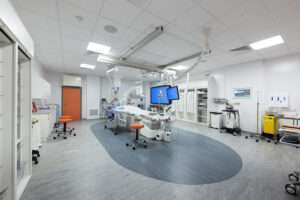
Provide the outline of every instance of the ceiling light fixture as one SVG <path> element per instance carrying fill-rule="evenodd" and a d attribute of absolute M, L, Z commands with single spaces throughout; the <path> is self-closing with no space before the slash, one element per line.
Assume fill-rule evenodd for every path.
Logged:
<path fill-rule="evenodd" d="M 85 64 L 80 64 L 80 68 L 89 69 L 93 70 L 97 67 L 95 65 Z"/>
<path fill-rule="evenodd" d="M 284 42 L 283 38 L 279 35 L 272 37 L 259 41 L 252 43 L 249 45 L 253 50 L 258 50 L 270 47 L 281 44 L 285 43 Z"/>
<path fill-rule="evenodd" d="M 173 66 L 168 68 L 171 69 L 178 71 L 183 71 L 188 69 L 190 67 L 182 65 L 176 65 L 178 66 Z"/>
<path fill-rule="evenodd" d="M 113 63 L 114 61 L 114 59 L 110 57 L 103 55 L 99 55 L 97 59 L 98 62 L 109 63 Z"/>
<path fill-rule="evenodd" d="M 89 42 L 88 47 L 87 45 L 87 50 L 92 52 L 106 54 L 110 52 L 111 48 L 112 47 L 108 46 L 105 45 L 92 42 Z"/>

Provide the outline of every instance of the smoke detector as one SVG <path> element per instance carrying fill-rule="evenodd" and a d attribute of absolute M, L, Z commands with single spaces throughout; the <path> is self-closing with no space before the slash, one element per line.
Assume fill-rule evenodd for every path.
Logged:
<path fill-rule="evenodd" d="M 113 34 L 117 32 L 118 32 L 118 30 L 115 26 L 111 25 L 105 25 L 104 28 L 105 31 L 109 33 Z"/>

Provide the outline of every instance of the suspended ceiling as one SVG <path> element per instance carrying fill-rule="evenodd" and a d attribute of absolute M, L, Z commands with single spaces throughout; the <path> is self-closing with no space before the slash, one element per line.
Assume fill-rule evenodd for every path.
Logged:
<path fill-rule="evenodd" d="M 196 74 L 219 67 L 256 60 L 292 54 L 300 51 L 300 1 L 296 0 L 172 0 L 25 0 L 11 0 L 19 14 L 35 41 L 36 55 L 39 61 L 47 68 L 51 70 L 70 73 L 91 74 L 104 75 L 107 67 L 103 64 L 96 62 L 97 55 L 86 55 L 86 47 L 89 41 L 101 43 L 112 47 L 111 56 L 119 56 L 150 32 L 157 26 L 164 25 L 165 33 L 132 56 L 131 59 L 139 62 L 157 64 L 164 64 L 182 57 L 192 54 L 201 50 L 203 46 L 203 28 L 207 27 L 211 29 L 209 40 L 212 53 L 205 63 L 201 63 L 193 70 Z M 282 35 L 286 44 L 259 51 L 252 51 L 233 53 L 228 50 L 239 47 L 278 34 Z M 83 70 L 79 68 L 80 63 L 96 64 L 98 68 L 94 71 Z M 139 73 L 135 70 L 128 71 L 124 69 L 123 74 L 127 79 L 136 79 Z M 109 33 L 104 30 L 104 25 L 112 25 L 119 30 L 115 33 Z M 188 65 L 194 63 L 191 61 L 184 63 Z"/>

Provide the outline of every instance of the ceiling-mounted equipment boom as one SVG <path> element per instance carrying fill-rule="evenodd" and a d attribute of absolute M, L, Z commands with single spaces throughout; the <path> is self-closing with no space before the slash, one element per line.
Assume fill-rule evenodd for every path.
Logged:
<path fill-rule="evenodd" d="M 128 59 L 128 58 L 140 49 L 142 48 L 155 39 L 161 35 L 164 31 L 164 27 L 163 26 L 159 26 L 155 28 L 155 30 L 150 33 L 144 38 L 136 44 L 128 49 L 121 57 L 124 60 Z"/>
<path fill-rule="evenodd" d="M 204 39 L 202 47 L 203 47 L 201 51 L 188 56 L 184 57 L 180 59 L 175 60 L 164 65 L 159 66 L 159 68 L 163 69 L 173 65 L 175 65 L 182 62 L 193 59 L 198 57 L 201 58 L 197 60 L 197 62 L 198 62 L 202 61 L 200 59 L 202 59 L 207 56 L 211 54 L 212 51 L 211 50 L 209 44 L 209 37 L 211 30 L 211 28 L 209 27 L 203 27 L 202 32 L 202 36 L 203 34 Z"/>
<path fill-rule="evenodd" d="M 199 57 L 203 55 L 209 55 L 211 52 L 211 50 L 206 51 L 208 52 L 204 51 L 201 51 L 196 53 L 182 58 L 168 63 L 164 65 L 160 65 L 159 68 L 162 69 L 166 68 L 170 66 L 175 65 L 182 62 L 193 59 L 197 57 Z"/>
<path fill-rule="evenodd" d="M 114 66 L 116 65 L 118 66 L 122 66 L 134 68 L 148 71 L 161 72 L 161 68 L 160 70 L 156 65 L 148 65 L 139 63 L 131 62 L 124 60 L 119 59 L 119 58 L 108 56 L 99 55 L 100 59 L 98 57 L 98 62 L 104 63 L 107 64 Z"/>

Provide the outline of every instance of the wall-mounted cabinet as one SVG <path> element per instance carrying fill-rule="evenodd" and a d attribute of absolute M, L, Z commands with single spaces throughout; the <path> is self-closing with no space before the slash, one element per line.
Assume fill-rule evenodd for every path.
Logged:
<path fill-rule="evenodd" d="M 29 58 L 19 47 L 17 51 L 18 53 L 17 64 L 15 67 L 15 80 L 16 88 L 15 86 L 16 96 L 16 121 L 16 132 L 15 149 L 16 167 L 15 166 L 16 173 L 15 180 L 17 191 L 17 198 L 19 198 L 23 192 L 28 181 L 31 175 L 31 163 L 32 165 L 31 156 L 31 69 L 31 62 Z"/>
<path fill-rule="evenodd" d="M 14 200 L 19 199 L 25 188 L 31 175 L 31 131 L 31 62 L 29 57 L 21 49 L 17 42 L 4 31 L 0 29 L 0 200 Z"/>

